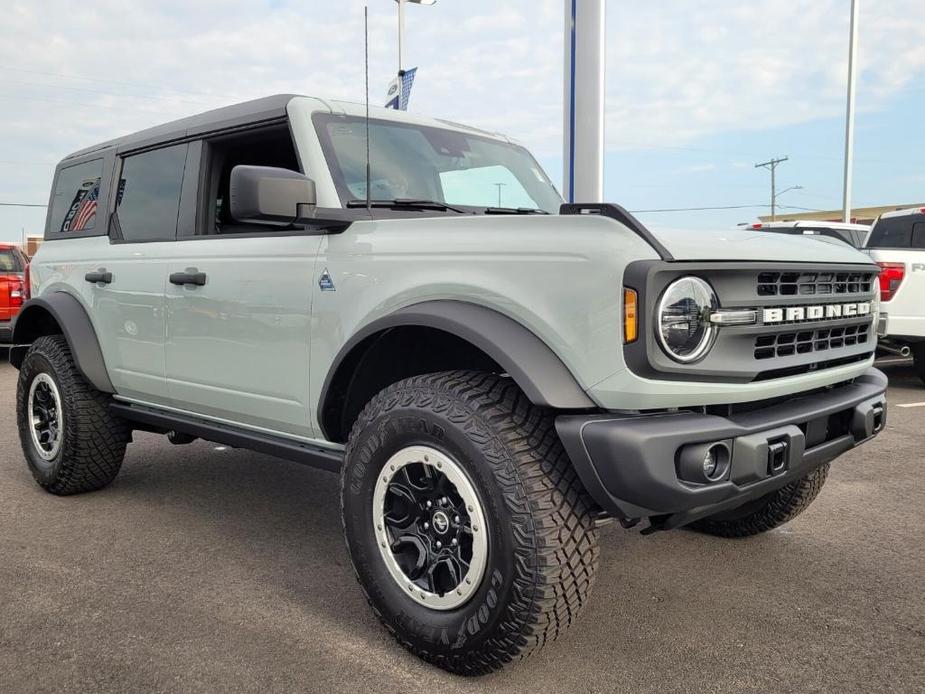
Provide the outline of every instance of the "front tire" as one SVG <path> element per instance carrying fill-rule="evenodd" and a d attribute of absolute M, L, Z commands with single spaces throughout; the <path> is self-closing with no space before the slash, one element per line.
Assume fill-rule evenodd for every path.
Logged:
<path fill-rule="evenodd" d="M 350 433 L 342 479 L 341 498 L 346 541 L 358 579 L 375 614 L 402 645 L 426 661 L 457 674 L 476 675 L 491 672 L 555 639 L 575 620 L 591 589 L 599 555 L 594 505 L 585 492 L 557 436 L 550 415 L 532 406 L 512 381 L 489 374 L 457 371 L 408 378 L 385 389 L 366 406 Z M 484 540 L 484 556 L 479 555 L 478 538 Z"/>
<path fill-rule="evenodd" d="M 17 388 L 17 418 L 21 446 L 31 473 L 40 486 L 55 495 L 69 495 L 99 489 L 109 484 L 119 472 L 130 433 L 126 423 L 109 413 L 108 396 L 94 389 L 86 382 L 76 366 L 63 335 L 39 337 L 30 348 L 21 365 Z"/>
<path fill-rule="evenodd" d="M 747 503 L 741 507 L 696 521 L 689 526 L 693 529 L 707 534 L 729 538 L 738 538 L 752 536 L 771 530 L 792 520 L 806 509 L 818 495 L 827 477 L 830 464 L 825 464 L 808 475 L 754 501 Z"/>

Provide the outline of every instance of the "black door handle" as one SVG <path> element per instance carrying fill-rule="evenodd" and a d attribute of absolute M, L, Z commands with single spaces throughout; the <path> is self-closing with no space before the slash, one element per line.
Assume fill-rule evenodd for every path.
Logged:
<path fill-rule="evenodd" d="M 204 286 L 206 283 L 206 274 L 197 270 L 193 267 L 184 272 L 179 272 L 170 274 L 169 279 L 170 283 L 176 285 L 189 285 Z"/>
<path fill-rule="evenodd" d="M 113 277 L 112 273 L 105 270 L 105 268 L 100 268 L 98 271 L 85 273 L 85 281 L 92 283 L 97 283 L 108 284 L 113 281 Z"/>

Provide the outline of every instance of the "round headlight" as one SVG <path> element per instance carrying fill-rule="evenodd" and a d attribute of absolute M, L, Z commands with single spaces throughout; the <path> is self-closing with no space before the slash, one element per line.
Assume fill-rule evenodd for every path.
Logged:
<path fill-rule="evenodd" d="M 672 283 L 663 293 L 659 303 L 656 328 L 659 341 L 666 354 L 674 360 L 684 363 L 694 362 L 702 358 L 712 346 L 715 336 L 715 326 L 709 322 L 709 312 L 717 307 L 716 295 L 708 283 L 697 277 L 684 277 Z"/>

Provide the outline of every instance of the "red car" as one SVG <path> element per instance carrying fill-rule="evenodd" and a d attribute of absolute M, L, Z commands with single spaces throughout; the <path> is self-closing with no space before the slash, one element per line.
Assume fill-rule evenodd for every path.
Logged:
<path fill-rule="evenodd" d="M 14 319 L 26 298 L 27 288 L 26 275 L 29 261 L 26 255 L 16 246 L 8 244 L 0 244 L 0 343 L 10 342 L 12 333 L 11 326 Z"/>

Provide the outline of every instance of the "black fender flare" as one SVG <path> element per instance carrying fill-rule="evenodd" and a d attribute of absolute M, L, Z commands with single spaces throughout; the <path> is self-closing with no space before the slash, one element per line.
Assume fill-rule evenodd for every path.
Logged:
<path fill-rule="evenodd" d="M 77 367 L 86 380 L 98 390 L 107 393 L 115 392 L 108 373 L 96 333 L 84 307 L 73 295 L 63 291 L 57 291 L 27 300 L 14 320 L 10 364 L 19 369 L 29 347 L 37 338 L 47 334 L 47 316 L 51 316 L 60 328 L 67 342 Z"/>
<path fill-rule="evenodd" d="M 463 301 L 451 300 L 431 300 L 405 307 L 369 323 L 354 334 L 338 352 L 327 373 L 318 402 L 319 419 L 330 403 L 331 387 L 338 375 L 339 370 L 355 348 L 372 335 L 397 327 L 429 327 L 449 333 L 468 342 L 486 354 L 510 376 L 533 404 L 557 409 L 574 410 L 594 409 L 598 406 L 590 399 L 568 368 L 554 352 L 534 333 L 517 321 L 493 309 Z"/>

